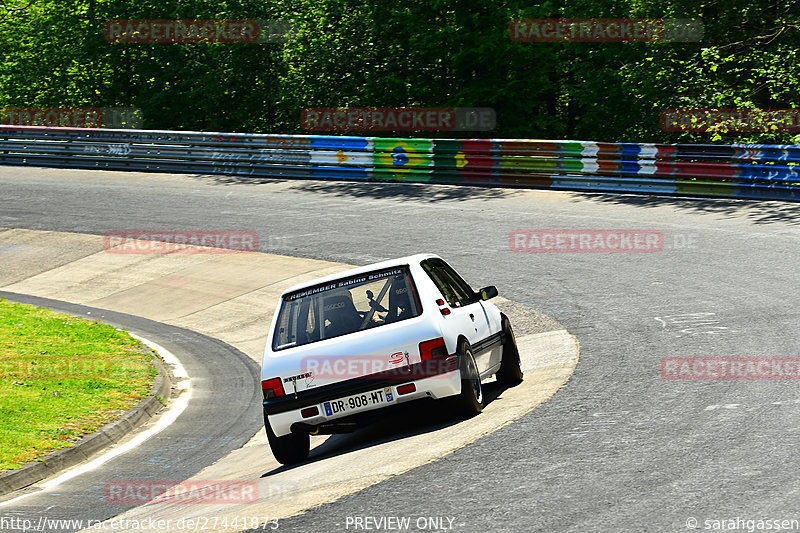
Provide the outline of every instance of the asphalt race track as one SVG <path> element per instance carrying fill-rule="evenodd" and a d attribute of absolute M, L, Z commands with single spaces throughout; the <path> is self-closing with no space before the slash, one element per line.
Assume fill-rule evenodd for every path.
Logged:
<path fill-rule="evenodd" d="M 518 420 L 442 458 L 280 523 L 280 531 L 351 531 L 390 517 L 409 518 L 411 531 L 683 531 L 714 528 L 715 520 L 799 520 L 800 465 L 795 448 L 800 429 L 800 394 L 796 380 L 665 380 L 659 368 L 664 357 L 798 357 L 800 205 L 416 185 L 296 181 L 254 181 L 236 178 L 8 168 L 0 168 L 0 227 L 101 234 L 118 229 L 257 231 L 263 252 L 357 264 L 428 251 L 444 256 L 475 286 L 494 284 L 504 296 L 549 314 L 580 339 L 581 359 L 569 383 L 551 399 Z M 540 229 L 657 230 L 664 236 L 663 250 L 655 253 L 517 253 L 510 249 L 509 232 Z"/>

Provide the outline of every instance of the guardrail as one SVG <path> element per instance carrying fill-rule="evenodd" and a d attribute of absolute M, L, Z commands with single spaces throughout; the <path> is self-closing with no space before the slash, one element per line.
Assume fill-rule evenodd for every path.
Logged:
<path fill-rule="evenodd" d="M 501 139 L 475 140 L 218 133 L 135 130 L 111 130 L 22 126 L 0 126 L 0 164 L 50 167 L 232 175 L 251 177 L 396 181 L 571 190 L 763 199 L 800 200 L 800 145 L 714 145 L 619 143 Z"/>

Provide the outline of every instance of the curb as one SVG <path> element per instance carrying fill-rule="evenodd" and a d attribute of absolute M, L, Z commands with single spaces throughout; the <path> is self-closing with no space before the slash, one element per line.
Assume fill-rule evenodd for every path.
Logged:
<path fill-rule="evenodd" d="M 0 473 L 0 496 L 32 485 L 66 469 L 76 466 L 86 461 L 93 455 L 107 447 L 118 442 L 134 429 L 149 419 L 164 406 L 158 398 L 166 400 L 170 397 L 173 381 L 171 373 L 162 359 L 143 343 L 142 348 L 152 356 L 152 360 L 158 371 L 150 391 L 150 395 L 143 399 L 135 406 L 124 413 L 119 420 L 111 422 L 94 432 L 84 437 L 71 447 L 59 450 L 11 471 Z"/>

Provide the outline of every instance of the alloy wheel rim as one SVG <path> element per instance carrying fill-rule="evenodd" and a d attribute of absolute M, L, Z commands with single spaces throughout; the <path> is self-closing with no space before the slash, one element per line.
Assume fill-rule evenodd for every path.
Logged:
<path fill-rule="evenodd" d="M 467 362 L 470 382 L 472 387 L 475 398 L 479 401 L 482 399 L 482 389 L 481 384 L 480 377 L 477 370 L 477 366 L 471 351 L 467 351 L 468 357 Z"/>

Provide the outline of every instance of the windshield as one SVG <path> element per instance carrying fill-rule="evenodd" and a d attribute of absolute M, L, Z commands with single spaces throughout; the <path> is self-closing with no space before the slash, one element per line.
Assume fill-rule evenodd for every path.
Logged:
<path fill-rule="evenodd" d="M 272 346 L 274 351 L 307 344 L 415 317 L 421 312 L 418 295 L 407 267 L 393 267 L 310 287 L 285 295 L 280 310 Z"/>

